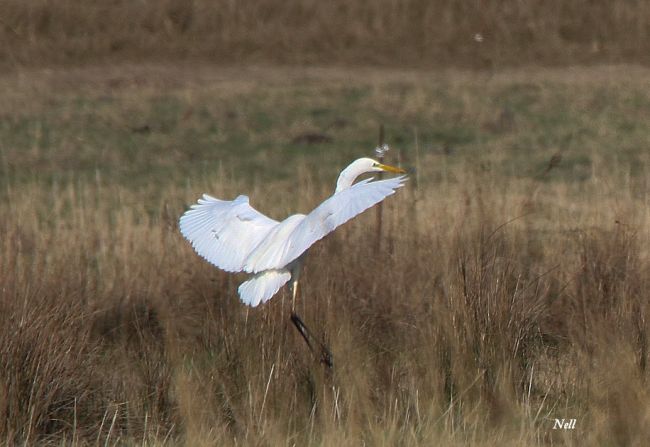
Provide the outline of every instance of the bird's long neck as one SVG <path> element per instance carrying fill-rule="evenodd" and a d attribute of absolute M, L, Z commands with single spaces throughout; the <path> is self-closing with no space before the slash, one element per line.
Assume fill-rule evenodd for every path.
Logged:
<path fill-rule="evenodd" d="M 355 170 L 352 164 L 345 169 L 341 172 L 338 178 L 335 193 L 337 193 L 352 186 L 353 183 L 359 175 L 363 173 L 358 171 L 356 168 Z"/>

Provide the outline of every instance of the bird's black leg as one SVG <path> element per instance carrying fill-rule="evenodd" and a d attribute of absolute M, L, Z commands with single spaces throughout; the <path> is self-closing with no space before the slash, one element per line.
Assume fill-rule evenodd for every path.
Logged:
<path fill-rule="evenodd" d="M 316 355 L 312 342 L 313 339 L 320 347 L 320 356 L 319 361 L 329 368 L 333 368 L 333 357 L 330 350 L 328 348 L 323 342 L 318 341 L 311 331 L 307 327 L 300 317 L 295 312 L 295 303 L 298 292 L 298 282 L 296 278 L 291 284 L 292 294 L 292 309 L 290 319 L 306 343 L 312 353 Z"/>
<path fill-rule="evenodd" d="M 316 340 L 316 338 L 313 334 L 307 327 L 302 320 L 293 310 L 291 313 L 291 321 L 305 341 L 312 353 L 316 354 L 316 353 L 310 340 Z M 329 368 L 333 368 L 333 356 L 327 346 L 322 342 L 317 341 L 320 349 L 320 362 Z"/>

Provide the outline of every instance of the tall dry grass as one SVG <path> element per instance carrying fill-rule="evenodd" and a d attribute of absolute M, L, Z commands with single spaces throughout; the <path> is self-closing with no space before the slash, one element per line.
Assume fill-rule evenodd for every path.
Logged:
<path fill-rule="evenodd" d="M 583 0 L 569 2 L 558 0 L 494 1 L 411 0 L 404 2 L 389 0 L 367 2 L 296 0 L 288 2 L 248 0 L 236 1 L 183 0 L 97 1 L 1 0 L 0 5 L 0 58 L 6 66 L 95 63 L 99 61 L 200 59 L 221 63 L 261 62 L 268 63 L 364 64 L 426 66 L 468 66 L 482 68 L 506 65 L 593 63 L 648 63 L 650 10 L 647 2 L 639 0 L 621 2 Z"/>
<path fill-rule="evenodd" d="M 283 294 L 260 308 L 248 309 L 240 303 L 235 291 L 241 276 L 222 273 L 198 258 L 177 231 L 177 218 L 199 192 L 208 191 L 220 197 L 233 197 L 239 186 L 218 178 L 203 178 L 188 186 L 135 190 L 101 181 L 62 181 L 2 191 L 0 257 L 0 352 L 0 437 L 8 446 L 21 443 L 243 445 L 641 445 L 650 436 L 647 356 L 650 220 L 647 192 L 639 197 L 638 186 L 649 181 L 648 170 L 632 184 L 623 185 L 609 164 L 593 164 L 601 180 L 576 185 L 545 183 L 539 179 L 497 179 L 470 163 L 448 168 L 441 154 L 421 158 L 419 176 L 440 175 L 440 180 L 416 188 L 412 184 L 387 201 L 384 211 L 384 245 L 379 257 L 374 253 L 374 213 L 366 213 L 314 247 L 307 260 L 302 298 L 298 310 L 306 322 L 331 345 L 335 366 L 329 373 L 313 359 L 288 321 L 289 301 Z M 308 208 L 330 193 L 333 183 L 313 182 L 314 166 L 302 165 L 293 185 L 270 189 L 260 186 L 251 194 L 258 209 L 278 216 L 287 212 L 289 201 L 275 200 L 301 187 L 300 207 Z M 577 418 L 575 431 L 552 431 L 553 418 Z"/>

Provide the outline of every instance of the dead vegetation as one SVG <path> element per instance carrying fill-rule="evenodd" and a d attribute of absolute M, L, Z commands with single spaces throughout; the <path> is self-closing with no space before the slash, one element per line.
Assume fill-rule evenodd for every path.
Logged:
<path fill-rule="evenodd" d="M 624 73 L 602 79 L 603 71 L 567 82 L 531 80 L 527 74 L 472 84 L 464 73 L 434 80 L 443 93 L 431 93 L 424 81 L 429 75 L 394 74 L 371 89 L 346 81 L 344 103 L 364 92 L 359 108 L 397 111 L 389 125 L 419 115 L 437 124 L 404 134 L 400 159 L 417 168 L 407 187 L 385 203 L 380 257 L 375 250 L 375 214 L 367 212 L 315 246 L 306 263 L 299 315 L 331 346 L 335 367 L 330 375 L 313 359 L 289 322 L 289 296 L 279 296 L 261 308 L 247 309 L 235 293 L 242 276 L 224 274 L 198 258 L 177 231 L 177 217 L 204 191 L 227 199 L 246 191 L 257 208 L 277 218 L 308 209 L 332 191 L 336 170 L 349 160 L 324 141 L 321 152 L 309 152 L 315 145 L 293 148 L 291 153 L 254 151 L 249 140 L 225 134 L 202 150 L 193 134 L 211 135 L 213 122 L 223 124 L 276 148 L 289 139 L 287 129 L 313 126 L 283 115 L 302 99 L 279 81 L 287 72 L 271 71 L 256 75 L 274 82 L 260 94 L 239 72 L 232 74 L 240 96 L 208 70 L 195 70 L 191 82 L 161 98 L 158 84 L 135 83 L 123 92 L 110 82 L 82 71 L 57 76 L 70 84 L 51 84 L 52 72 L 36 73 L 32 91 L 23 77 L 4 81 L 1 157 L 0 228 L 0 439 L 7 445 L 25 444 L 122 445 L 642 445 L 650 435 L 647 382 L 650 216 L 648 207 L 649 155 L 641 147 L 646 138 L 644 90 L 647 75 L 619 90 Z M 330 130 L 337 145 L 362 132 L 375 115 L 338 107 L 338 91 L 321 75 L 295 87 L 301 92 L 322 87 L 306 100 L 305 117 L 317 96 L 333 115 L 350 117 L 345 127 Z M 490 112 L 494 98 L 509 99 L 514 125 Z M 587 161 L 577 150 L 614 141 L 630 153 L 590 150 Z M 554 418 L 577 418 L 574 431 L 552 430 Z M 520 151 L 518 140 L 530 144 L 517 165 L 498 165 Z M 159 145 L 186 139 L 188 147 L 165 151 Z M 438 146 L 458 132 L 478 136 Z M 280 117 L 264 128 L 266 107 Z M 124 123 L 140 126 L 151 123 L 148 133 L 134 132 Z M 221 146 L 239 141 L 229 159 Z M 257 180 L 260 164 L 274 174 Z M 149 79 L 142 67 L 133 79 Z M 387 161 L 397 163 L 397 145 Z M 555 89 L 573 109 L 556 100 Z M 565 131 L 573 138 L 561 145 Z"/>
<path fill-rule="evenodd" d="M 545 221 L 535 212 L 523 213 L 522 184 L 513 183 L 504 197 L 492 178 L 478 176 L 461 183 L 444 183 L 419 191 L 421 199 L 416 204 L 413 189 L 403 191 L 386 203 L 383 253 L 374 257 L 373 216 L 364 216 L 318 245 L 308 259 L 301 315 L 328 340 L 335 356 L 335 370 L 329 375 L 312 359 L 288 321 L 289 302 L 281 296 L 259 309 L 246 309 L 236 297 L 236 279 L 203 263 L 179 236 L 174 219 L 183 209 L 186 192 L 171 188 L 159 194 L 158 210 L 148 216 L 136 205 L 142 195 L 114 186 L 64 184 L 54 188 L 30 187 L 2 197 L 1 279 L 2 295 L 0 434 L 7 444 L 34 442 L 115 443 L 260 444 L 373 445 L 490 444 L 600 443 L 633 444 L 647 437 L 647 367 L 648 213 L 625 190 L 619 194 L 616 214 L 608 204 L 579 204 L 570 221 Z M 534 206 L 559 211 L 570 206 L 566 196 L 548 191 Z M 578 418 L 576 431 L 561 433 L 551 430 L 552 418 Z M 272 207 L 260 189 L 254 193 L 263 209 Z M 430 159 L 421 168 L 423 173 L 439 165 Z M 598 196 L 598 184 L 590 185 L 590 197 Z M 123 205 L 115 205 L 110 197 L 122 196 Z"/>

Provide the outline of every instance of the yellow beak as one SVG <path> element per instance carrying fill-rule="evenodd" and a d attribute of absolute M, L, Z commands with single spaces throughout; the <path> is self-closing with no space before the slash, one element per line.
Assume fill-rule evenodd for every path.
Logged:
<path fill-rule="evenodd" d="M 389 172 L 403 174 L 407 172 L 403 169 L 391 166 L 390 165 L 378 164 L 378 167 L 383 170 Z"/>

